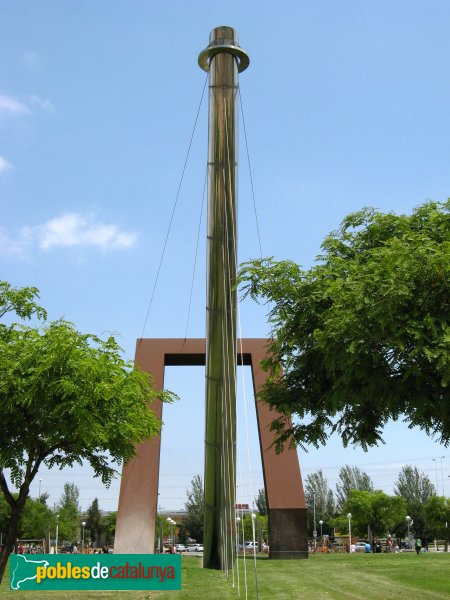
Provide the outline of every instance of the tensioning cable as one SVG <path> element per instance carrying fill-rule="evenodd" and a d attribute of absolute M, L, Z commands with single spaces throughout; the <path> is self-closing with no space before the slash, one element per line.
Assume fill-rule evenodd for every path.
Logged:
<path fill-rule="evenodd" d="M 143 338 L 149 317 L 155 294 L 165 254 L 169 237 L 173 222 L 177 206 L 186 169 L 194 136 L 201 108 L 208 79 L 208 76 L 206 76 L 202 91 L 200 100 L 195 119 L 182 171 L 175 199 L 172 210 L 166 235 L 154 283 L 143 326 L 141 335 L 138 342 L 139 345 Z"/>

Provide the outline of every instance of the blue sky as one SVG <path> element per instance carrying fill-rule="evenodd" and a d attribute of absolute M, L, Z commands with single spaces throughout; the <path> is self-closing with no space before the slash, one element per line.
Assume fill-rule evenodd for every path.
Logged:
<path fill-rule="evenodd" d="M 51 319 L 66 318 L 83 330 L 102 335 L 116 332 L 127 357 L 133 358 L 136 338 L 141 334 L 206 74 L 197 67 L 197 55 L 208 43 L 210 29 L 221 24 L 235 27 L 252 63 L 240 80 L 263 254 L 311 265 L 323 239 L 347 213 L 370 205 L 386 211 L 407 212 L 427 199 L 446 200 L 450 187 L 450 37 L 450 4 L 445 0 L 419 0 L 234 2 L 172 1 L 3 0 L 0 5 L 0 277 L 18 286 L 36 285 Z M 183 337 L 185 332 L 205 171 L 207 132 L 207 105 L 203 103 L 157 289 L 144 333 L 145 337 Z M 385 446 L 365 453 L 358 449 L 343 449 L 338 439 L 321 449 L 299 454 L 304 476 L 321 467 L 333 488 L 341 465 L 360 465 L 372 476 L 375 486 L 390 492 L 402 464 L 415 464 L 441 486 L 444 478 L 450 490 L 450 452 L 419 432 L 398 424 L 387 427 Z M 160 504 L 166 508 L 181 508 L 191 476 L 203 471 L 203 374 L 195 370 L 167 372 L 166 385 L 180 394 L 181 402 L 165 409 Z M 68 472 L 40 472 L 42 489 L 51 493 L 50 501 L 58 500 L 65 480 L 78 483 L 84 508 L 97 496 L 103 509 L 116 509 L 118 481 L 107 491 L 82 468 Z M 239 259 L 243 261 L 259 255 L 243 132 L 240 126 Z M 205 309 L 205 238 L 203 218 L 188 337 L 204 337 Z M 264 308 L 247 301 L 240 305 L 243 337 L 265 337 L 268 332 Z M 252 457 L 240 484 L 240 501 L 251 501 L 262 481 L 255 446 Z M 255 439 L 254 423 L 249 422 L 250 438 Z"/>

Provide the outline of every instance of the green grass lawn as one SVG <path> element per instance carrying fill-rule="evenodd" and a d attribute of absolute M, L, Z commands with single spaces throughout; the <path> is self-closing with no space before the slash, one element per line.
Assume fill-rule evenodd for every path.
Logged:
<path fill-rule="evenodd" d="M 419 557 L 414 553 L 391 554 L 323 555 L 312 556 L 307 560 L 293 560 L 277 561 L 261 558 L 256 561 L 259 600 L 354 599 L 386 599 L 408 598 L 412 600 L 450 600 L 450 553 L 435 553 L 422 553 Z M 118 597 L 122 600 L 142 600 L 146 599 L 165 600 L 176 598 L 180 600 L 227 600 L 238 598 L 256 599 L 255 571 L 252 557 L 246 559 L 248 591 L 245 595 L 243 560 L 239 559 L 239 595 L 235 574 L 235 585 L 220 572 L 202 569 L 200 557 L 182 557 L 182 592 L 88 592 L 48 592 L 44 595 L 54 600 L 100 600 Z M 9 591 L 9 570 L 0 588 L 0 600 L 11 599 L 43 600 L 43 592 Z"/>

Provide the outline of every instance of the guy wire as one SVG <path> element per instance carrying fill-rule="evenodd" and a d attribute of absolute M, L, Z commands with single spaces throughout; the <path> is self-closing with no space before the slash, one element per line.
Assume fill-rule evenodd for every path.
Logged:
<path fill-rule="evenodd" d="M 183 181 L 186 169 L 195 132 L 199 116 L 208 79 L 208 75 L 207 74 L 204 84 L 198 108 L 185 159 L 172 211 L 159 263 L 156 276 L 149 303 L 141 335 L 138 342 L 138 346 L 142 341 L 147 324 L 156 289 L 159 278 L 162 265 L 175 213 L 178 202 Z"/>

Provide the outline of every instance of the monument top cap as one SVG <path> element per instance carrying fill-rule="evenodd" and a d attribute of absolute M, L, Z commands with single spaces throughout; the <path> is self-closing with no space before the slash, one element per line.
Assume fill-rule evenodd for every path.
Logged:
<path fill-rule="evenodd" d="M 233 28 L 226 26 L 220 26 L 213 29 L 210 34 L 210 42 L 207 48 L 202 51 L 199 55 L 198 60 L 199 65 L 204 71 L 208 72 L 212 58 L 216 55 L 223 52 L 231 54 L 236 58 L 239 73 L 243 71 L 248 67 L 250 61 L 247 54 L 238 44 L 237 32 Z"/>

